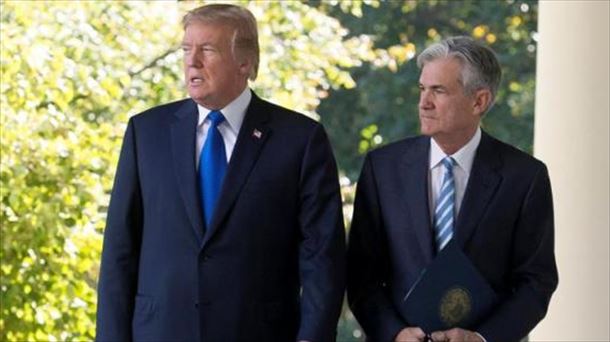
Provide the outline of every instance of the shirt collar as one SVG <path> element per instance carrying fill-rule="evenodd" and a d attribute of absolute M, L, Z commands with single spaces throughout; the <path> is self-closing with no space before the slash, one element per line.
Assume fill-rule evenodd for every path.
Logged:
<path fill-rule="evenodd" d="M 476 151 L 481 139 L 481 130 L 479 126 L 475 133 L 468 143 L 461 148 L 451 156 L 459 167 L 460 167 L 468 174 L 470 173 L 476 152 Z M 445 154 L 433 138 L 430 138 L 430 161 L 429 168 L 432 169 L 437 166 L 446 155 Z"/>
<path fill-rule="evenodd" d="M 225 118 L 231 129 L 231 130 L 237 134 L 242 125 L 245 114 L 252 97 L 249 87 L 245 87 L 241 94 L 226 106 L 220 110 Z M 197 103 L 199 117 L 198 118 L 198 127 L 200 127 L 204 122 L 211 110 L 202 106 Z"/>

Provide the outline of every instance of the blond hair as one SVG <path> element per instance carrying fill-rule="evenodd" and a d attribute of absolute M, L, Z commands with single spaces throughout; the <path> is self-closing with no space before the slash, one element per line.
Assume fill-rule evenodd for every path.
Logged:
<path fill-rule="evenodd" d="M 249 79 L 253 81 L 257 78 L 260 56 L 260 52 L 258 40 L 257 24 L 254 16 L 247 8 L 229 4 L 210 4 L 193 9 L 186 13 L 182 21 L 184 29 L 194 21 L 197 21 L 208 24 L 219 24 L 226 25 L 233 29 L 233 33 L 231 41 L 231 48 L 234 59 L 238 56 L 237 53 L 251 59 L 252 65 L 249 75 Z"/>

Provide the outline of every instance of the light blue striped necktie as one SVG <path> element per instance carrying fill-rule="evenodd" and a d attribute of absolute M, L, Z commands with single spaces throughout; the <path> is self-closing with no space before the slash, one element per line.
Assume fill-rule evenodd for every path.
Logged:
<path fill-rule="evenodd" d="M 218 125 L 226 120 L 220 111 L 215 110 L 208 113 L 208 119 L 211 121 L 208 130 L 206 139 L 200 155 L 199 167 L 200 189 L 204 218 L 206 229 L 209 228 L 220 192 L 227 166 L 226 152 L 222 135 L 218 129 Z"/>
<path fill-rule="evenodd" d="M 451 239 L 453 235 L 455 199 L 455 187 L 453 173 L 454 160 L 450 157 L 446 157 L 441 161 L 445 169 L 442 186 L 438 196 L 434 215 L 435 225 L 435 236 L 437 251 L 442 250 Z"/>

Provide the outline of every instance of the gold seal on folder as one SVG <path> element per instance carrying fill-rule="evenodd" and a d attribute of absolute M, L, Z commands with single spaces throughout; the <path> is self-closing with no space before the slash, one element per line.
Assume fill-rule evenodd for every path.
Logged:
<path fill-rule="evenodd" d="M 466 289 L 459 287 L 452 287 L 443 296 L 440 302 L 440 317 L 443 323 L 448 327 L 455 326 L 469 316 L 472 309 L 472 299 L 469 293 Z"/>

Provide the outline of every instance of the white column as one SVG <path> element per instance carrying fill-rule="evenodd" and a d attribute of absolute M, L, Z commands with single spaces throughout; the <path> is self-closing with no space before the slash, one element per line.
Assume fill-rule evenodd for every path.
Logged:
<path fill-rule="evenodd" d="M 530 335 L 530 341 L 609 341 L 609 224 L 609 142 L 610 90 L 609 83 L 610 1 L 546 1 L 539 2 L 539 43 L 538 47 L 534 153 L 548 165 L 552 184 L 555 207 L 555 248 L 559 270 L 559 287 L 552 300 L 547 316 Z"/>

